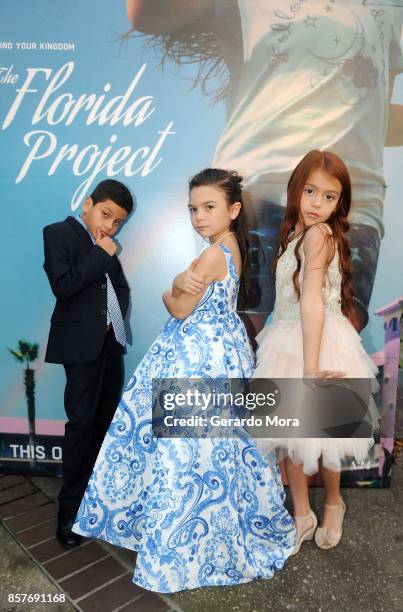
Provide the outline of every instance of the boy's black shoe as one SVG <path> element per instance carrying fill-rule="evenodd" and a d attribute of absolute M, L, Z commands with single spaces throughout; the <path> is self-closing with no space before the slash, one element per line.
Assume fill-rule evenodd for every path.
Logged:
<path fill-rule="evenodd" d="M 61 509 L 59 509 L 58 518 L 58 524 L 56 534 L 58 541 L 64 545 L 69 546 L 78 546 L 82 541 L 82 537 L 71 530 L 74 522 L 74 518 Z"/>

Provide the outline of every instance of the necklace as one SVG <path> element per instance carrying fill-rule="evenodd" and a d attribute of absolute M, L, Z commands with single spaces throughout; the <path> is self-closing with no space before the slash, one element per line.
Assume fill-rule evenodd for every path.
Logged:
<path fill-rule="evenodd" d="M 210 244 L 210 246 L 214 246 L 220 243 L 224 240 L 225 237 L 234 233 L 233 231 L 227 231 L 217 240 L 213 243 Z"/>

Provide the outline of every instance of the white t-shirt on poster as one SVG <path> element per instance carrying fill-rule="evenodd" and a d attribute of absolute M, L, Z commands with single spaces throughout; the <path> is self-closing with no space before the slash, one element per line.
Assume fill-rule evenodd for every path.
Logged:
<path fill-rule="evenodd" d="M 403 3 L 383 1 L 342 0 L 238 0 L 242 31 L 242 62 L 235 68 L 229 56 L 227 62 L 230 68 L 230 86 L 227 99 L 228 117 L 226 125 L 217 145 L 213 162 L 214 166 L 235 169 L 242 173 L 251 192 L 283 206 L 287 181 L 293 168 L 308 151 L 315 148 L 331 150 L 342 158 L 349 168 L 353 185 L 353 205 L 352 220 L 373 226 L 382 234 L 382 212 L 385 188 L 383 174 L 383 153 L 392 78 L 403 70 L 402 26 L 403 18 Z M 222 35 L 223 47 L 224 59 L 231 54 L 231 45 L 241 44 L 231 39 L 230 33 L 224 31 L 226 20 L 218 20 Z M 228 5 L 228 0 L 216 0 L 218 12 L 222 3 Z"/>

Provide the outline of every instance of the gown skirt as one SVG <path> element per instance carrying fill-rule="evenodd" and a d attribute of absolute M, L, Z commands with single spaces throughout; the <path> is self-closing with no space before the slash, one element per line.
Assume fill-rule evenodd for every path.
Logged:
<path fill-rule="evenodd" d="M 373 438 L 265 438 L 257 439 L 257 445 L 265 454 L 277 450 L 278 460 L 282 460 L 287 456 L 291 457 L 295 463 L 303 465 L 303 470 L 306 475 L 312 475 L 318 472 L 320 457 L 325 468 L 340 472 L 342 458 L 351 457 L 360 463 L 368 457 L 368 453 L 374 442 Z M 342 315 L 334 316 L 326 313 L 320 350 L 320 370 L 344 371 L 346 378 L 372 379 L 370 385 L 372 393 L 378 389 L 378 384 L 375 379 L 377 368 L 362 346 L 361 338 L 347 318 Z M 256 339 L 258 346 L 257 355 L 257 367 L 254 373 L 255 378 L 303 378 L 303 350 L 301 320 L 293 320 L 281 319 L 266 326 L 258 335 Z M 378 424 L 378 412 L 372 396 L 369 402 L 369 419 L 372 427 L 376 428 Z"/>
<path fill-rule="evenodd" d="M 295 526 L 284 505 L 285 495 L 275 454 L 262 455 L 255 443 L 246 433 L 230 438 L 157 438 L 152 431 L 153 378 L 199 378 L 216 379 L 251 377 L 254 366 L 254 357 L 243 323 L 235 312 L 239 281 L 229 249 L 221 245 L 227 260 L 228 272 L 225 280 L 211 284 L 194 312 L 183 320 L 170 318 L 137 367 L 128 384 L 103 443 L 73 526 L 73 531 L 87 537 L 98 538 L 137 552 L 133 582 L 146 589 L 168 593 L 205 586 L 234 585 L 260 578 L 271 578 L 276 570 L 281 569 L 295 545 Z"/>

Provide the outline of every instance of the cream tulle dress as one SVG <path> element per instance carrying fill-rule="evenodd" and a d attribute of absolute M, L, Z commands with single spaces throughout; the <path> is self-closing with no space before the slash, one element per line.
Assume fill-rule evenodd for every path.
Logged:
<path fill-rule="evenodd" d="M 300 303 L 297 299 L 292 280 L 292 276 L 297 266 L 294 250 L 299 237 L 297 236 L 288 243 L 288 247 L 278 261 L 276 273 L 276 299 L 272 321 L 258 335 L 256 339 L 258 344 L 256 368 L 253 377 L 258 378 L 303 378 L 303 344 L 300 309 Z M 325 317 L 320 350 L 319 369 L 345 372 L 347 378 L 373 379 L 372 391 L 378 387 L 375 379 L 377 368 L 362 346 L 360 337 L 350 322 L 341 312 L 341 274 L 339 268 L 339 256 L 337 251 L 328 267 L 322 292 L 325 309 Z M 267 452 L 277 448 L 279 460 L 289 454 L 295 463 L 302 464 L 305 473 L 310 476 L 318 471 L 320 456 L 324 466 L 335 471 L 341 471 L 341 460 L 346 457 L 353 457 L 358 461 L 363 461 L 374 443 L 373 438 L 302 438 L 261 438 L 256 440 L 258 447 Z M 300 247 L 301 267 L 299 278 L 301 287 L 303 278 L 305 261 L 303 243 Z M 375 424 L 377 412 L 375 405 L 371 397 L 371 424 Z M 331 234 L 331 229 L 326 225 L 327 230 Z"/>

